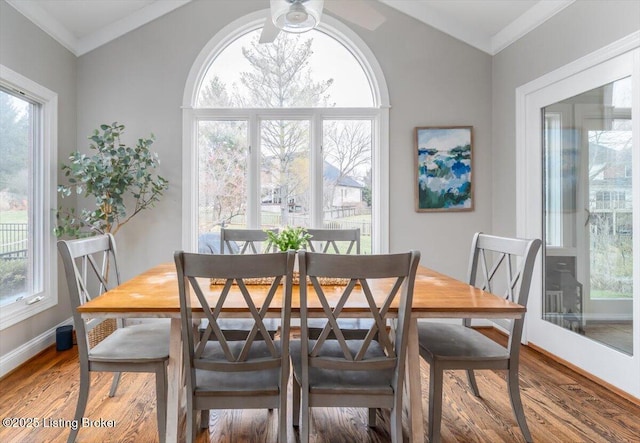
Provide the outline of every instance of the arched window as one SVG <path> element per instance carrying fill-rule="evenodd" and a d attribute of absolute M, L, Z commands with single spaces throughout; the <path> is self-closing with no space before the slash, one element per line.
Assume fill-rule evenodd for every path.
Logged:
<path fill-rule="evenodd" d="M 184 179 L 185 247 L 193 250 L 197 241 L 199 249 L 215 248 L 210 239 L 221 226 L 259 228 L 294 226 L 337 228 L 361 228 L 363 253 L 381 252 L 387 249 L 387 228 L 383 223 L 387 213 L 388 100 L 381 72 L 375 61 L 358 37 L 337 21 L 325 16 L 321 28 L 301 34 L 281 33 L 273 43 L 258 43 L 264 14 L 257 21 L 252 15 L 226 27 L 207 45 L 194 65 L 185 90 L 184 141 L 185 156 Z"/>

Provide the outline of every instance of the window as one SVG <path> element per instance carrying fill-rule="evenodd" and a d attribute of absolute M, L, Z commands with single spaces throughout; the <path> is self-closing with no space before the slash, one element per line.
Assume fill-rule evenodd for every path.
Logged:
<path fill-rule="evenodd" d="M 57 304 L 56 276 L 57 266 L 54 238 L 50 221 L 55 200 L 55 166 L 57 146 L 56 125 L 57 95 L 0 64 L 0 324 L 0 329 L 5 328 Z"/>
<path fill-rule="evenodd" d="M 387 171 L 379 165 L 386 165 L 388 115 L 386 89 L 380 87 L 381 73 L 374 75 L 371 57 L 365 58 L 353 42 L 345 36 L 346 28 L 339 32 L 326 26 L 333 21 L 327 17 L 321 29 L 299 34 L 280 33 L 274 43 L 260 44 L 261 23 L 244 24 L 229 35 L 215 37 L 193 67 L 185 94 L 185 187 L 185 242 L 187 248 L 208 240 L 221 226 L 259 228 L 298 226 L 333 228 L 361 228 L 362 253 L 383 252 L 388 248 L 386 220 L 388 185 Z"/>

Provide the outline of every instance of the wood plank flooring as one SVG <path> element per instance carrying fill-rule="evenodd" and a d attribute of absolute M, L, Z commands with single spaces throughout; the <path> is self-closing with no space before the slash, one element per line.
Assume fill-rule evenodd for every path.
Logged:
<path fill-rule="evenodd" d="M 521 364 L 521 383 L 524 407 L 533 439 L 538 442 L 640 442 L 640 408 L 530 348 L 523 347 Z M 68 427 L 52 427 L 56 420 L 71 420 L 75 409 L 78 387 L 77 349 L 57 353 L 53 346 L 0 380 L 0 418 L 39 419 L 39 426 L 17 428 L 0 425 L 0 441 L 4 443 L 65 442 L 69 433 Z M 503 373 L 490 371 L 477 371 L 477 379 L 483 398 L 475 398 L 467 387 L 464 372 L 445 372 L 442 435 L 442 442 L 524 442 L 512 414 Z M 77 442 L 157 442 L 154 376 L 143 374 L 124 374 L 115 398 L 107 398 L 112 375 L 94 372 L 86 415 L 91 420 L 114 420 L 114 426 L 81 428 Z M 312 411 L 312 442 L 350 443 L 355 442 L 380 443 L 389 441 L 387 411 L 378 412 L 378 428 L 367 428 L 367 415 L 364 409 L 329 409 L 319 408 Z M 276 415 L 265 410 L 211 412 L 209 431 L 199 433 L 198 443 L 211 442 L 276 442 Z M 421 362 L 425 415 L 428 397 L 428 364 Z M 289 425 L 289 442 L 297 442 L 296 434 Z M 505 339 L 494 331 L 485 331 L 497 340 Z"/>

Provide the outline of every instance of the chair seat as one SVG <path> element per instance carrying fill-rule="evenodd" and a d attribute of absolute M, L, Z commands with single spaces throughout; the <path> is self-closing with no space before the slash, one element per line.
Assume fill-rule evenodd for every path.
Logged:
<path fill-rule="evenodd" d="M 279 387 L 280 367 L 255 371 L 229 372 L 204 370 L 196 369 L 194 392 L 196 396 L 227 396 L 231 394 L 239 396 L 278 395 Z M 221 345 L 216 341 L 211 341 L 206 344 L 201 358 L 203 359 L 227 363 L 228 361 L 224 355 Z M 247 361 L 272 357 L 265 342 L 261 341 L 253 341 Z M 228 342 L 229 348 L 236 357 L 245 343 L 240 341 Z M 275 346 L 278 350 L 280 346 L 279 341 L 274 341 Z"/>
<path fill-rule="evenodd" d="M 246 340 L 248 334 L 254 326 L 255 322 L 253 319 L 243 318 L 222 318 L 217 321 L 218 325 L 223 332 L 227 340 L 232 341 Z M 270 337 L 273 339 L 280 327 L 280 318 L 265 318 L 263 321 L 265 327 Z M 208 319 L 202 319 L 199 328 L 200 335 L 204 333 L 208 324 Z M 212 340 L 216 340 L 216 336 L 212 333 L 209 339 Z M 262 337 L 259 331 L 255 339 L 259 339 Z"/>
<path fill-rule="evenodd" d="M 418 329 L 420 348 L 420 353 L 427 361 L 442 360 L 474 361 L 505 360 L 509 358 L 508 350 L 494 341 L 475 330 L 461 325 L 445 324 L 429 322 L 419 322 Z"/>
<path fill-rule="evenodd" d="M 350 395 L 359 393 L 373 395 L 393 395 L 392 380 L 394 369 L 357 371 L 333 370 L 309 367 L 309 384 L 311 393 L 329 393 L 344 392 Z M 295 340 L 290 343 L 290 353 L 293 364 L 294 375 L 301 383 L 302 363 L 301 344 L 300 340 Z M 338 341 L 329 340 L 324 342 L 319 355 L 325 357 L 344 357 Z M 384 356 L 383 348 L 375 341 L 370 344 L 364 358 L 372 358 Z M 362 340 L 347 340 L 347 344 L 353 355 L 360 349 Z M 310 348 L 316 342 L 310 341 Z"/>
<path fill-rule="evenodd" d="M 336 320 L 346 340 L 353 340 L 364 339 L 374 323 L 374 320 L 369 318 L 340 318 Z M 318 318 L 311 318 L 307 320 L 309 339 L 317 339 L 328 321 L 326 319 Z M 334 339 L 335 335 L 332 329 L 328 337 Z"/>
<path fill-rule="evenodd" d="M 170 331 L 166 324 L 150 323 L 145 323 L 117 329 L 89 351 L 89 361 L 111 362 L 115 361 L 136 363 L 141 362 L 163 361 L 169 358 L 169 349 Z"/>

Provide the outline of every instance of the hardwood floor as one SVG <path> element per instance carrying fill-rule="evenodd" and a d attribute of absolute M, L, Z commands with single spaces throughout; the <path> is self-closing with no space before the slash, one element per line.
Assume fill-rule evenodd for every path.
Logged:
<path fill-rule="evenodd" d="M 640 407 L 627 401 L 532 349 L 523 347 L 521 364 L 521 384 L 524 407 L 533 439 L 538 442 L 640 442 Z M 53 427 L 55 420 L 71 420 L 75 409 L 78 387 L 77 349 L 57 353 L 52 346 L 0 381 L 0 418 L 39 419 L 39 427 L 17 428 L 0 426 L 0 441 L 25 443 L 65 442 L 69 432 L 68 427 Z M 468 389 L 464 372 L 445 372 L 442 435 L 442 442 L 519 442 L 523 440 L 512 414 L 503 373 L 490 371 L 477 371 L 477 380 L 483 398 L 475 398 Z M 77 442 L 157 442 L 155 410 L 155 391 L 153 375 L 124 373 L 115 398 L 107 398 L 112 375 L 93 372 L 90 396 L 85 416 L 92 420 L 104 420 L 95 427 L 82 427 Z M 379 412 L 379 427 L 372 429 L 367 428 L 367 415 L 365 409 L 317 409 L 312 412 L 312 443 L 388 442 L 388 411 Z M 208 433 L 200 433 L 197 442 L 276 442 L 276 415 L 265 410 L 246 411 L 230 410 L 212 412 Z M 428 395 L 428 365 L 421 361 L 425 415 Z M 493 330 L 485 332 L 500 341 L 505 339 Z M 289 442 L 295 442 L 297 436 L 289 426 Z"/>
<path fill-rule="evenodd" d="M 613 348 L 631 355 L 633 351 L 633 321 L 615 322 L 608 322 L 588 321 L 584 327 L 584 335 L 592 339 Z"/>

